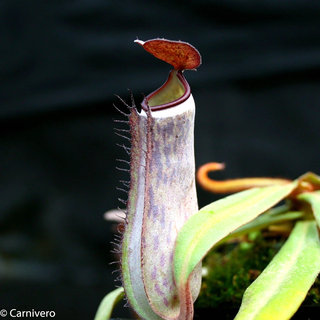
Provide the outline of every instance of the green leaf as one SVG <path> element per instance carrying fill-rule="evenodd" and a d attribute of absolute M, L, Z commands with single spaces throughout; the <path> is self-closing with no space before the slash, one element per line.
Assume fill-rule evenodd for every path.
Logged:
<path fill-rule="evenodd" d="M 174 273 L 177 285 L 180 293 L 186 288 L 189 276 L 197 264 L 202 260 L 205 255 L 213 246 L 232 232 L 255 218 L 260 214 L 276 204 L 292 192 L 298 184 L 294 182 L 289 184 L 260 188 L 251 189 L 232 195 L 217 201 L 203 208 L 189 219 L 182 228 L 177 237 L 174 258 Z"/>
<path fill-rule="evenodd" d="M 317 222 L 318 226 L 320 226 L 320 191 L 317 191 L 313 192 L 308 192 L 298 195 L 298 200 L 302 200 L 307 202 L 311 205 L 313 213 Z"/>
<path fill-rule="evenodd" d="M 273 214 L 269 214 L 265 213 L 261 215 L 252 221 L 236 230 L 235 232 L 231 233 L 229 237 L 237 237 L 241 235 L 246 234 L 250 232 L 260 230 L 269 226 L 294 220 L 301 218 L 304 216 L 304 212 L 300 211 L 289 211 L 284 213 L 275 215 Z"/>
<path fill-rule="evenodd" d="M 315 221 L 304 221 L 297 223 L 285 244 L 262 273 L 247 289 L 244 294 L 242 304 L 235 320 L 268 320 L 279 319 L 284 320 L 289 319 L 296 312 L 316 278 L 320 270 L 320 245 L 317 228 Z"/>
<path fill-rule="evenodd" d="M 105 296 L 101 302 L 99 306 L 96 314 L 94 320 L 106 320 L 110 319 L 112 311 L 115 306 L 119 301 L 123 299 L 124 293 L 124 289 L 121 287 L 114 290 Z"/>

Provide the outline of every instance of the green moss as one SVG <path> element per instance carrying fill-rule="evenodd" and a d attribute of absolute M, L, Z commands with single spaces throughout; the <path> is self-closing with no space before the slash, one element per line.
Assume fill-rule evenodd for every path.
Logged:
<path fill-rule="evenodd" d="M 195 308 L 221 307 L 229 305 L 240 306 L 244 291 L 258 276 L 271 260 L 278 251 L 284 242 L 284 239 L 264 238 L 259 232 L 254 234 L 249 234 L 247 240 L 236 244 L 226 244 L 210 252 L 205 259 L 203 263 L 203 267 L 207 274 L 203 276 L 202 288 L 200 295 L 195 304 Z M 308 305 L 320 303 L 320 281 L 319 277 L 309 292 L 304 304 Z"/>

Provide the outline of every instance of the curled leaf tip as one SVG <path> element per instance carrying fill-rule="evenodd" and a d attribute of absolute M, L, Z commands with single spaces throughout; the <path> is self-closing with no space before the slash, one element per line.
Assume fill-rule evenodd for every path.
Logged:
<path fill-rule="evenodd" d="M 204 165 L 199 168 L 197 172 L 197 180 L 201 187 L 206 190 L 211 192 L 218 193 L 231 193 L 240 191 L 255 187 L 263 187 L 267 186 L 288 184 L 293 181 L 279 178 L 268 178 L 264 177 L 252 178 L 230 179 L 230 180 L 219 181 L 212 179 L 208 176 L 209 172 L 223 170 L 226 166 L 222 163 L 212 162 Z"/>
<path fill-rule="evenodd" d="M 144 41 L 138 39 L 134 41 L 143 47 L 147 51 L 153 55 L 157 58 L 166 62 L 172 65 L 174 69 L 180 71 L 188 69 L 195 69 L 201 65 L 201 56 L 198 50 L 190 44 L 186 42 L 180 41 L 175 41 L 164 39 L 158 39 L 152 39 L 144 42 Z"/>

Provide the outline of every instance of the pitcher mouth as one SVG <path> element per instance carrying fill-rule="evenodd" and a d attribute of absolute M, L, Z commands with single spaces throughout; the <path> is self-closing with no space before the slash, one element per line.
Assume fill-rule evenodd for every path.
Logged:
<path fill-rule="evenodd" d="M 161 110 L 173 107 L 183 102 L 188 99 L 191 93 L 190 87 L 181 70 L 172 70 L 169 74 L 167 81 L 158 89 L 154 91 L 145 97 L 141 104 L 142 109 L 146 111 L 150 110 L 155 111 Z"/>

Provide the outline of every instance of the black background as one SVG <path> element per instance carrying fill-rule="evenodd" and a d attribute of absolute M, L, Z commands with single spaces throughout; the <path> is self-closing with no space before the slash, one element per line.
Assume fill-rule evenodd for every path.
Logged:
<path fill-rule="evenodd" d="M 102 297 L 114 287 L 113 267 L 108 264 L 116 258 L 111 254 L 112 225 L 103 220 L 103 212 L 118 207 L 121 193 L 115 189 L 124 174 L 115 170 L 115 158 L 124 158 L 124 151 L 115 145 L 123 141 L 113 133 L 113 119 L 119 118 L 111 103 L 118 103 L 115 93 L 129 101 L 128 87 L 132 90 L 137 102 L 164 82 L 170 69 L 164 62 L 158 61 L 133 42 L 137 37 L 143 40 L 159 37 L 190 42 L 202 53 L 203 63 L 197 72 L 186 72 L 197 106 L 195 138 L 196 160 L 197 166 L 209 161 L 224 161 L 227 165 L 227 170 L 214 176 L 221 179 L 244 176 L 279 176 L 294 178 L 307 171 L 319 172 L 320 36 L 320 3 L 313 1 L 242 0 L 138 1 L 81 0 L 77 1 L 39 0 L 30 1 L 0 0 L 0 191 L 0 308 L 15 308 L 23 310 L 55 310 L 57 319 L 92 319 Z M 218 197 L 199 190 L 199 204 L 202 206 Z M 124 315 L 121 307 L 115 315 Z"/>

